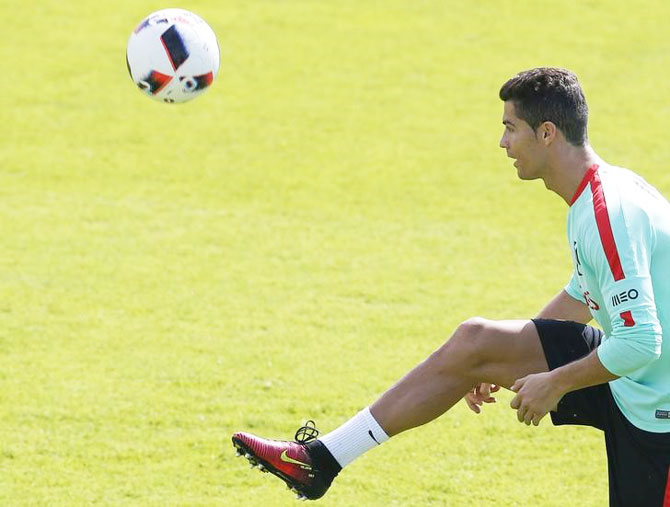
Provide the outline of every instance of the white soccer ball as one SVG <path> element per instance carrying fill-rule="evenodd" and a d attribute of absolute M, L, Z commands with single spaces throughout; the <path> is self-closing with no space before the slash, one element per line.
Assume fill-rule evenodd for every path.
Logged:
<path fill-rule="evenodd" d="M 203 19 L 190 11 L 172 8 L 154 12 L 141 21 L 128 40 L 126 57 L 129 74 L 138 87 L 153 99 L 168 103 L 178 103 L 190 100 L 203 93 L 211 85 L 219 70 L 220 56 L 218 44 L 215 33 Z"/>

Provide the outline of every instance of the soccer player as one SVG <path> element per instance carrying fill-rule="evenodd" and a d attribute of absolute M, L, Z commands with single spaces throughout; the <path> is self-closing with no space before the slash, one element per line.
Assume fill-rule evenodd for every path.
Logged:
<path fill-rule="evenodd" d="M 503 119 L 504 132 L 500 141 L 522 180 L 543 179 L 546 188 L 558 194 L 568 205 L 567 235 L 574 268 L 570 282 L 531 320 L 492 321 L 477 317 L 463 322 L 444 344 L 351 420 L 320 438 L 311 423 L 298 430 L 295 442 L 270 440 L 239 432 L 232 437 L 235 448 L 252 463 L 284 480 L 303 499 L 321 498 L 341 469 L 365 452 L 397 434 L 435 419 L 464 397 L 470 408 L 478 413 L 482 404 L 493 401 L 491 394 L 501 385 L 517 393 L 510 404 L 521 423 L 537 425 L 549 411 L 554 425 L 573 424 L 596 427 L 604 432 L 608 459 L 610 505 L 670 507 L 670 204 L 651 186 L 632 171 L 606 164 L 589 145 L 587 134 L 588 107 L 575 74 L 559 68 L 537 68 L 517 74 L 503 85 L 498 95 L 504 103 Z M 586 325 L 594 318 L 604 331 Z"/>

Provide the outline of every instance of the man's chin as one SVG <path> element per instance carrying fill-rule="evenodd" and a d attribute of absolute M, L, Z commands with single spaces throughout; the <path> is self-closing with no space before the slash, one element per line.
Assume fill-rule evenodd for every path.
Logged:
<path fill-rule="evenodd" d="M 523 180 L 526 179 L 523 172 L 522 168 L 517 164 L 519 163 L 515 161 L 514 166 L 517 172 L 517 174 L 518 178 Z"/>
<path fill-rule="evenodd" d="M 531 180 L 537 179 L 540 177 L 536 175 L 531 175 L 525 172 L 524 171 L 521 167 L 515 164 L 515 166 L 517 170 L 517 175 L 519 179 L 528 181 Z"/>

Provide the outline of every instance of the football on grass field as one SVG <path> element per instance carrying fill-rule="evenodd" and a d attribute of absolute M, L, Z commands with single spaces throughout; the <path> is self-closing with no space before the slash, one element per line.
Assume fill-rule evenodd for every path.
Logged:
<path fill-rule="evenodd" d="M 141 90 L 151 98 L 167 103 L 176 103 L 188 101 L 203 93 L 212 83 L 218 72 L 220 61 L 219 49 L 215 33 L 204 20 L 192 12 L 181 9 L 165 9 L 153 13 L 142 20 L 130 36 L 127 46 L 126 61 L 131 78 Z"/>

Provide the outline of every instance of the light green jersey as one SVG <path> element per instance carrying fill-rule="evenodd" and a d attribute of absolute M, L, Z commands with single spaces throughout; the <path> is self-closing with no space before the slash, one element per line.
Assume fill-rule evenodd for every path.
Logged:
<path fill-rule="evenodd" d="M 574 266 L 572 279 L 565 289 L 571 296 L 587 304 L 594 318 L 604 330 L 605 337 L 597 350 L 598 356 L 604 367 L 621 378 L 610 383 L 611 391 L 620 409 L 630 422 L 642 430 L 653 432 L 670 432 L 670 203 L 641 177 L 626 169 L 604 165 L 594 166 L 589 169 L 573 199 L 568 215 L 567 230 Z"/>

